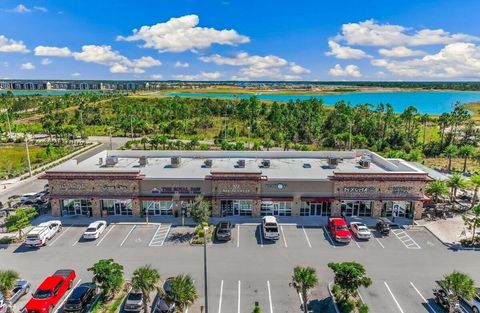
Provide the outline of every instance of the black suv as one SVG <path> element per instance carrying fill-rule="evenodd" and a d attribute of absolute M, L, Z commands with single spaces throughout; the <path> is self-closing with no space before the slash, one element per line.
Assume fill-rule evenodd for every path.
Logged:
<path fill-rule="evenodd" d="M 96 285 L 93 283 L 83 283 L 74 289 L 72 293 L 67 300 L 65 304 L 64 311 L 70 313 L 79 313 L 86 312 L 88 308 L 94 300 L 96 296 Z"/>
<path fill-rule="evenodd" d="M 231 240 L 231 230 L 232 226 L 230 222 L 226 221 L 222 221 L 218 223 L 216 227 L 216 231 L 215 236 L 218 241 L 227 241 Z"/>

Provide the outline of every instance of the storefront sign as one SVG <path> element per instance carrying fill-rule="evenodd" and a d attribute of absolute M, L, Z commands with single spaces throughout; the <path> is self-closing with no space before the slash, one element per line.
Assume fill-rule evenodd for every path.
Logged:
<path fill-rule="evenodd" d="M 71 184 L 66 184 L 60 185 L 58 186 L 61 191 L 82 191 L 86 189 L 86 185 L 83 183 L 69 183 Z"/>
<path fill-rule="evenodd" d="M 103 191 L 124 191 L 128 190 L 128 186 L 119 184 L 113 185 L 108 185 L 106 184 L 102 186 Z"/>
<path fill-rule="evenodd" d="M 222 186 L 221 193 L 230 194 L 246 193 L 250 193 L 252 192 L 248 185 L 232 184 L 233 185 L 226 186 Z"/>
<path fill-rule="evenodd" d="M 413 192 L 414 188 L 415 187 L 409 186 L 391 186 L 387 188 L 389 192 L 393 193 L 391 194 L 400 195 L 410 194 Z"/>
<path fill-rule="evenodd" d="M 283 183 L 268 183 L 270 184 L 266 184 L 265 187 L 269 189 L 273 189 L 282 190 L 286 189 L 288 185 Z"/>
<path fill-rule="evenodd" d="M 375 189 L 374 187 L 362 187 L 350 186 L 346 186 L 348 187 L 344 187 L 343 190 L 346 193 L 366 193 L 372 193 L 376 190 Z"/>
<path fill-rule="evenodd" d="M 161 187 L 159 188 L 153 188 L 151 192 L 154 194 L 200 194 L 201 192 L 201 187 Z"/>

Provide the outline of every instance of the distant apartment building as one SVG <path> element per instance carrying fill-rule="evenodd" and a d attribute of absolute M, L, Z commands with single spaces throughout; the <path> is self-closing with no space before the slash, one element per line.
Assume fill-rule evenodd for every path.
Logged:
<path fill-rule="evenodd" d="M 145 85 L 143 82 L 121 81 L 113 81 L 109 82 L 103 81 L 25 81 L 0 81 L 0 90 L 86 90 L 84 91 L 93 90 L 132 90 L 143 89 Z"/>

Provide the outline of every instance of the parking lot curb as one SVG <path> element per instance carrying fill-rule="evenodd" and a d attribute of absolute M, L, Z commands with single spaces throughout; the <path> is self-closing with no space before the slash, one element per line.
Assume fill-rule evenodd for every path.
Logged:
<path fill-rule="evenodd" d="M 441 238 L 427 227 L 424 225 L 420 225 L 416 224 L 416 227 L 422 227 L 428 231 L 431 234 L 440 242 L 445 246 L 449 248 L 452 248 L 453 243 L 447 243 L 440 239 Z"/>
<path fill-rule="evenodd" d="M 333 282 L 329 282 L 328 285 L 328 290 L 331 297 L 332 301 L 334 305 L 334 310 L 335 308 L 336 313 L 341 313 L 338 307 L 338 305 L 334 295 L 333 294 L 332 288 Z"/>

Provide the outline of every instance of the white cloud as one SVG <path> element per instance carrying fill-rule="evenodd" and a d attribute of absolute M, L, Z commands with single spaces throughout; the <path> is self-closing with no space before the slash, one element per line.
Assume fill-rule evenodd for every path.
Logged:
<path fill-rule="evenodd" d="M 30 63 L 32 62 L 28 62 L 21 65 L 21 67 L 22 70 L 34 70 L 35 68 L 34 64 Z"/>
<path fill-rule="evenodd" d="M 337 77 L 351 77 L 358 78 L 362 76 L 362 75 L 358 66 L 352 64 L 348 65 L 343 68 L 340 64 L 336 64 L 334 67 L 329 70 L 329 74 L 332 76 Z"/>
<path fill-rule="evenodd" d="M 233 76 L 232 79 L 241 80 L 246 80 L 264 78 L 286 80 L 293 80 L 302 78 L 298 74 L 310 73 L 310 70 L 302 67 L 293 62 L 289 62 L 284 59 L 274 55 L 261 56 L 255 55 L 250 55 L 245 52 L 241 52 L 231 57 L 226 57 L 218 54 L 200 57 L 200 60 L 207 63 L 214 63 L 218 65 L 243 66 L 236 75 Z"/>
<path fill-rule="evenodd" d="M 67 57 L 72 55 L 72 53 L 68 47 L 61 47 L 63 48 L 57 47 L 41 46 L 37 46 L 34 50 L 36 56 L 42 56 L 63 57 Z"/>
<path fill-rule="evenodd" d="M 177 80 L 194 81 L 216 80 L 220 79 L 223 75 L 222 73 L 218 72 L 201 72 L 200 74 L 190 75 L 173 75 L 172 77 Z"/>
<path fill-rule="evenodd" d="M 413 50 L 403 46 L 399 46 L 391 49 L 385 49 L 383 48 L 378 51 L 381 55 L 388 57 L 397 58 L 409 57 L 425 55 L 426 54 L 424 51 L 418 50 Z"/>
<path fill-rule="evenodd" d="M 48 9 L 44 7 L 39 6 L 35 6 L 32 8 L 35 8 L 33 9 L 44 13 L 48 12 Z"/>
<path fill-rule="evenodd" d="M 401 77 L 418 78 L 443 78 L 447 79 L 454 78 L 480 78 L 480 47 L 472 43 L 453 43 L 447 45 L 435 54 L 426 55 L 422 58 L 418 58 L 401 61 L 393 61 L 382 59 L 371 60 L 372 65 L 384 68 L 390 72 Z"/>
<path fill-rule="evenodd" d="M 49 59 L 47 58 L 43 58 L 45 59 L 42 59 L 40 63 L 43 65 L 48 65 L 52 63 L 53 62 Z"/>
<path fill-rule="evenodd" d="M 31 12 L 31 9 L 27 8 L 25 5 L 21 4 L 18 5 L 14 8 L 11 10 L 14 12 L 19 13 L 23 14 L 21 13 L 26 13 Z"/>
<path fill-rule="evenodd" d="M 188 62 L 183 63 L 179 61 L 177 61 L 174 66 L 176 68 L 188 68 L 190 66 Z"/>
<path fill-rule="evenodd" d="M 159 80 L 163 79 L 163 75 L 159 74 L 154 74 L 150 75 L 150 78 L 155 80 Z"/>
<path fill-rule="evenodd" d="M 451 34 L 442 29 L 424 29 L 413 31 L 401 25 L 383 24 L 378 24 L 375 20 L 371 19 L 362 22 L 343 24 L 341 34 L 336 37 L 336 41 L 342 40 L 351 45 L 380 46 L 393 47 L 401 45 L 406 46 L 434 45 L 439 44 L 446 44 L 464 41 L 475 41 L 480 39 L 477 37 L 461 33 Z"/>
<path fill-rule="evenodd" d="M 77 77 L 81 76 L 81 73 L 77 72 L 73 73 L 70 75 L 73 77 Z"/>
<path fill-rule="evenodd" d="M 142 47 L 156 49 L 160 52 L 181 52 L 189 50 L 202 49 L 209 48 L 212 44 L 229 45 L 234 45 L 242 43 L 246 43 L 250 41 L 249 37 L 238 34 L 234 29 L 226 30 L 228 29 L 218 30 L 213 28 L 197 27 L 200 18 L 196 15 L 187 15 L 177 18 L 172 18 L 166 22 L 157 24 L 150 26 L 142 26 L 140 30 L 134 29 L 132 35 L 128 36 L 117 36 L 117 40 L 130 41 L 144 41 Z"/>
<path fill-rule="evenodd" d="M 342 46 L 336 42 L 332 40 L 328 40 L 328 44 L 330 48 L 330 51 L 325 54 L 328 56 L 333 56 L 339 59 L 358 59 L 368 58 L 372 57 L 362 50 L 358 49 L 356 49 L 346 46 Z"/>
<path fill-rule="evenodd" d="M 24 53 L 28 53 L 29 51 L 25 45 L 22 41 L 18 41 L 11 39 L 8 38 L 3 35 L 0 35 L 0 52 L 5 52 Z"/>
<path fill-rule="evenodd" d="M 4 67 L 9 67 L 9 63 L 6 61 L 5 61 L 2 63 Z"/>
<path fill-rule="evenodd" d="M 161 65 L 161 62 L 149 56 L 147 57 L 142 57 L 138 59 L 131 60 L 121 54 L 117 51 L 113 51 L 111 46 L 105 45 L 101 46 L 93 45 L 84 45 L 82 48 L 82 52 L 75 52 L 72 54 L 75 60 L 90 63 L 94 63 L 109 66 L 112 73 L 132 73 L 139 74 L 144 73 L 146 68 L 148 68 Z"/>

